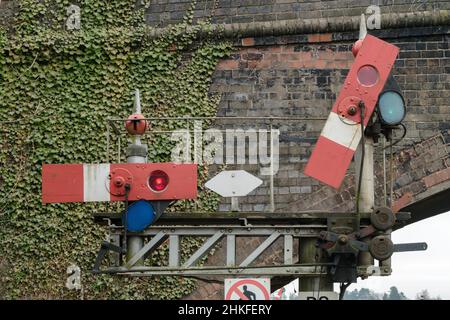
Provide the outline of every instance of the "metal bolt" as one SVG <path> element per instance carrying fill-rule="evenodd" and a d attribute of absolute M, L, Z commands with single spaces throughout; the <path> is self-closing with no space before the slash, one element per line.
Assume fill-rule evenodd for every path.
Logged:
<path fill-rule="evenodd" d="M 347 111 L 348 115 L 353 116 L 357 113 L 357 111 L 356 107 L 352 105 L 352 106 L 349 107 Z"/>
<path fill-rule="evenodd" d="M 349 241 L 348 240 L 347 236 L 343 235 L 340 235 L 338 239 L 339 243 L 344 245 L 345 244 Z"/>

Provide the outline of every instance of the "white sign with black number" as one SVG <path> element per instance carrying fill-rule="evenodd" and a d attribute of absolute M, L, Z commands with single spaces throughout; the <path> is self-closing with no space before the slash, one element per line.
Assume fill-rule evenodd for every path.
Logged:
<path fill-rule="evenodd" d="M 339 294 L 335 292 L 323 291 L 317 291 L 313 292 L 299 292 L 298 296 L 298 300 L 339 300 Z"/>

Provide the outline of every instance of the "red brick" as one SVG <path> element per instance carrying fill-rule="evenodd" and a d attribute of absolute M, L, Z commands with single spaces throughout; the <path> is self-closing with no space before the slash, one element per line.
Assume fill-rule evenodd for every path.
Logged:
<path fill-rule="evenodd" d="M 265 54 L 264 56 L 264 60 L 273 61 L 278 61 L 280 56 L 283 56 L 277 53 L 268 53 L 270 54 Z"/>
<path fill-rule="evenodd" d="M 294 68 L 294 69 L 298 68 L 302 68 L 306 66 L 305 65 L 304 61 L 298 60 L 294 61 L 288 61 L 288 64 L 289 68 Z"/>
<path fill-rule="evenodd" d="M 237 70 L 239 66 L 239 61 L 230 59 L 226 59 L 219 62 L 216 69 L 219 70 Z"/>
<path fill-rule="evenodd" d="M 308 35 L 308 42 L 312 43 L 319 42 L 328 42 L 332 41 L 332 34 L 330 33 L 326 34 L 314 34 Z"/>
<path fill-rule="evenodd" d="M 397 212 L 401 209 L 408 205 L 408 204 L 412 202 L 413 198 L 413 194 L 410 192 L 406 193 L 402 196 L 402 197 L 395 201 L 394 202 L 392 206 L 392 210 L 395 212 Z"/>
<path fill-rule="evenodd" d="M 273 53 L 279 53 L 283 51 L 286 51 L 284 46 L 270 46 L 266 47 L 263 47 L 259 48 L 258 47 L 259 51 Z M 290 46 L 292 47 L 292 50 L 290 51 L 293 51 L 294 46 Z"/>
<path fill-rule="evenodd" d="M 293 45 L 284 45 L 286 46 L 282 46 L 281 49 L 282 52 L 294 52 L 294 50 L 295 46 Z"/>
<path fill-rule="evenodd" d="M 424 182 L 427 188 L 428 188 L 435 185 L 450 179 L 450 168 L 446 168 L 446 169 L 441 170 L 423 178 L 423 182 Z"/>
<path fill-rule="evenodd" d="M 251 61 L 247 63 L 247 68 L 252 69 L 256 69 L 259 63 L 258 61 Z"/>
<path fill-rule="evenodd" d="M 296 52 L 297 53 L 283 53 L 279 55 L 281 61 L 290 60 L 298 60 L 302 58 L 302 56 L 300 54 Z"/>
<path fill-rule="evenodd" d="M 310 61 L 310 67 L 311 67 L 319 69 L 324 69 L 326 66 L 327 62 L 324 60 L 316 59 L 318 60 L 314 60 Z"/>
<path fill-rule="evenodd" d="M 254 38 L 250 37 L 246 38 L 243 38 L 241 44 L 242 42 L 242 46 L 254 46 L 255 44 L 255 42 Z"/>

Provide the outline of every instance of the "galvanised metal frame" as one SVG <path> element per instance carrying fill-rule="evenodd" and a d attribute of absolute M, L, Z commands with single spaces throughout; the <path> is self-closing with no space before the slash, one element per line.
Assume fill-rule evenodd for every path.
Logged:
<path fill-rule="evenodd" d="M 325 216 L 330 213 L 309 212 L 294 214 L 281 214 L 275 217 L 260 213 L 244 213 L 219 215 L 215 217 L 204 217 L 200 214 L 195 213 L 185 218 L 175 215 L 168 214 L 160 219 L 157 225 L 152 226 L 142 232 L 127 235 L 135 237 L 143 237 L 148 242 L 132 257 L 121 265 L 120 260 L 121 249 L 119 245 L 123 236 L 123 227 L 110 224 L 110 244 L 104 243 L 97 259 L 94 269 L 94 273 L 106 273 L 130 276 L 159 276 L 163 275 L 180 276 L 233 276 L 244 275 L 267 276 L 311 276 L 326 275 L 331 263 L 303 264 L 294 262 L 294 240 L 301 241 L 306 238 L 318 238 L 320 231 L 327 231 L 327 225 Z M 254 262 L 262 254 L 279 238 L 283 239 L 284 252 L 283 264 L 267 266 L 255 266 Z M 236 237 L 266 237 L 240 264 L 236 260 Z M 198 266 L 198 262 L 202 260 L 224 238 L 226 257 L 224 265 L 208 266 Z M 181 237 L 195 237 L 206 238 L 202 246 L 184 261 L 181 260 L 180 245 Z M 169 251 L 168 257 L 162 262 L 163 266 L 145 266 L 145 261 L 152 253 L 163 245 L 168 245 Z M 113 251 L 112 265 L 104 269 L 99 268 L 108 251 Z M 369 271 L 364 268 L 358 268 L 358 274 L 362 275 L 383 274 L 382 270 L 374 269 Z M 348 216 L 344 213 L 341 214 L 333 213 L 338 216 Z M 362 214 L 363 218 L 369 214 Z"/>
<path fill-rule="evenodd" d="M 294 238 L 311 237 L 318 237 L 319 232 L 326 229 L 326 225 L 279 225 L 275 226 L 267 225 L 248 226 L 225 225 L 191 226 L 173 225 L 171 226 L 153 226 L 140 233 L 133 233 L 134 237 L 139 236 L 149 240 L 139 252 L 138 252 L 121 267 L 111 267 L 99 272 L 110 273 L 131 274 L 140 276 L 147 275 L 235 275 L 239 274 L 252 275 L 301 275 L 308 274 L 312 275 L 327 274 L 322 265 L 295 265 L 293 260 L 294 244 Z M 279 238 L 284 238 L 284 265 L 265 267 L 253 267 L 252 263 Z M 242 261 L 238 264 L 236 260 L 236 237 L 267 237 L 264 241 Z M 210 267 L 206 266 L 197 267 L 197 263 L 211 251 L 224 237 L 226 249 L 226 265 Z M 180 244 L 180 238 L 185 236 L 192 237 L 207 237 L 202 246 L 185 261 L 181 261 Z M 145 260 L 153 251 L 168 243 L 169 249 L 167 266 L 157 267 L 151 267 L 143 266 L 139 261 Z M 117 239 L 123 236 L 122 228 L 111 228 L 111 239 Z"/>

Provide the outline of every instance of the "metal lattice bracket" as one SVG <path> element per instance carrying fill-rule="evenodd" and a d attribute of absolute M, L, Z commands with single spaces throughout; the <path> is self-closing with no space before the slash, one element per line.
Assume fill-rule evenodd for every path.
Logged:
<path fill-rule="evenodd" d="M 114 273 L 139 276 L 164 275 L 234 275 L 238 274 L 255 275 L 313 275 L 326 274 L 326 264 L 294 264 L 294 239 L 301 241 L 301 237 L 317 237 L 320 231 L 326 229 L 326 225 L 291 225 L 279 226 L 259 225 L 251 226 L 222 225 L 218 226 L 158 226 L 152 227 L 141 233 L 132 235 L 134 237 L 139 236 L 148 239 L 148 243 L 122 266 L 112 266 L 100 271 L 100 263 L 106 253 L 99 254 L 96 272 L 103 273 Z M 255 261 L 279 238 L 283 238 L 283 264 L 268 266 L 254 266 Z M 209 253 L 224 238 L 226 256 L 225 265 L 211 267 L 207 266 L 197 267 L 198 262 Z M 248 256 L 238 263 L 236 259 L 236 246 L 238 237 L 266 237 Z M 185 236 L 206 238 L 203 245 L 185 260 L 181 262 L 180 249 L 181 237 Z M 163 262 L 161 267 L 153 267 L 142 265 L 141 261 L 146 259 L 153 252 L 161 246 L 168 244 L 169 252 L 167 261 Z M 121 234 L 121 230 L 113 230 L 111 236 L 116 239 Z M 110 249 L 110 246 L 103 246 L 102 249 Z"/>
<path fill-rule="evenodd" d="M 280 213 L 275 216 L 270 214 L 241 212 L 222 215 L 215 213 L 214 215 L 190 213 L 188 217 L 175 214 L 165 214 L 157 224 L 139 233 L 125 233 L 118 220 L 121 215 L 113 214 L 107 215 L 115 224 L 108 223 L 110 230 L 109 242 L 104 242 L 95 263 L 94 272 L 138 276 L 172 275 L 177 276 L 218 275 L 293 276 L 311 276 L 324 275 L 337 266 L 337 262 L 332 259 L 326 262 L 314 263 L 305 263 L 294 258 L 294 246 L 299 245 L 308 238 L 314 238 L 318 240 L 317 244 L 318 248 L 326 249 L 331 244 L 345 241 L 329 230 L 337 231 L 348 230 L 336 227 L 344 225 L 355 231 L 347 236 L 351 242 L 364 246 L 356 248 L 355 255 L 360 251 L 367 251 L 367 245 L 352 238 L 362 239 L 377 231 L 370 224 L 370 213 L 361 213 L 362 224 L 358 227 L 353 222 L 354 216 L 350 213 L 334 213 L 331 221 L 328 213 L 320 212 L 296 213 Z M 281 238 L 283 246 L 283 261 L 278 265 L 259 265 L 257 259 Z M 383 265 L 378 266 L 358 266 L 355 275 L 364 278 L 375 275 L 386 276 L 391 274 L 391 267 Z M 236 252 L 243 251 L 238 246 L 238 238 L 258 237 L 262 239 L 261 243 L 244 257 L 242 261 L 238 261 Z M 199 262 L 217 247 L 218 242 L 222 244 L 225 257 L 224 262 L 208 266 L 200 266 Z M 141 249 L 128 256 L 126 262 L 124 253 L 119 246 L 125 237 L 141 238 L 143 245 Z M 182 259 L 180 249 L 182 237 L 202 239 L 204 243 L 189 256 Z M 158 266 L 146 265 L 146 260 L 152 253 L 163 245 L 168 247 L 168 255 L 162 258 Z M 425 243 L 401 244 L 394 246 L 395 252 L 427 249 Z M 101 270 L 100 265 L 109 252 L 109 266 Z M 396 220 L 402 221 L 407 219 L 410 215 L 403 216 L 399 213 Z M 97 220 L 105 220 L 106 214 L 97 214 Z"/>

